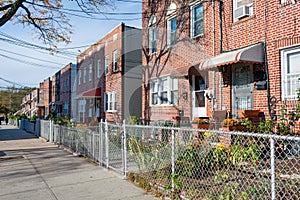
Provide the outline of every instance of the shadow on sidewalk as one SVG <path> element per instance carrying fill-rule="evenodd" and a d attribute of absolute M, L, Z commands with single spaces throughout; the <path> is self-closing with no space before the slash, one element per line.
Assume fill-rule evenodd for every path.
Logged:
<path fill-rule="evenodd" d="M 0 141 L 17 140 L 30 139 L 37 138 L 37 137 L 31 134 L 27 133 L 26 132 L 21 130 L 17 128 L 5 128 L 3 125 L 0 130 Z"/>

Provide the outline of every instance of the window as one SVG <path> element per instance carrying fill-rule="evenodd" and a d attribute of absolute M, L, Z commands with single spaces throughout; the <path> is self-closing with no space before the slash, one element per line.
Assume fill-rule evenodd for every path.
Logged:
<path fill-rule="evenodd" d="M 85 104 L 86 104 L 85 100 L 79 100 L 79 109 L 78 107 L 79 112 L 85 112 Z"/>
<path fill-rule="evenodd" d="M 88 113 L 88 117 L 92 117 L 93 115 L 92 108 L 90 106 Z"/>
<path fill-rule="evenodd" d="M 108 72 L 109 61 L 109 57 L 107 56 L 105 56 L 105 76 Z"/>
<path fill-rule="evenodd" d="M 78 73 L 78 85 L 82 84 L 81 83 L 81 70 L 79 70 Z"/>
<path fill-rule="evenodd" d="M 191 9 L 191 37 L 196 37 L 202 34 L 203 34 L 203 11 L 202 4 L 200 4 L 193 6 Z"/>
<path fill-rule="evenodd" d="M 287 49 L 281 51 L 281 62 L 282 82 L 282 96 L 283 100 L 293 99 L 297 99 L 297 89 L 300 88 L 300 80 L 299 82 L 300 74 L 300 46 L 296 47 Z"/>
<path fill-rule="evenodd" d="M 117 72 L 118 70 L 118 53 L 119 52 L 115 51 L 113 53 L 113 72 Z"/>
<path fill-rule="evenodd" d="M 176 44 L 176 32 L 177 24 L 176 24 L 177 22 L 176 17 L 172 17 L 174 18 L 169 19 L 167 23 L 167 33 L 168 31 L 167 38 L 168 46 L 171 46 Z"/>
<path fill-rule="evenodd" d="M 89 81 L 93 80 L 92 79 L 93 74 L 92 71 L 92 64 L 90 64 L 89 67 Z"/>
<path fill-rule="evenodd" d="M 86 83 L 86 68 L 83 68 L 83 83 Z"/>
<path fill-rule="evenodd" d="M 116 101 L 117 97 L 116 93 L 117 94 L 116 92 L 107 92 L 105 96 L 105 103 L 106 101 L 105 107 L 107 112 L 114 112 L 118 109 L 116 109 L 117 107 L 117 103 Z"/>
<path fill-rule="evenodd" d="M 281 0 L 281 4 L 283 4 L 289 1 L 290 0 Z"/>
<path fill-rule="evenodd" d="M 149 21 L 149 26 L 148 24 L 149 28 L 148 30 L 149 36 L 148 34 L 149 42 L 148 40 L 149 44 L 149 53 L 155 53 L 157 51 L 156 46 L 157 33 L 156 24 L 156 18 L 155 16 L 151 16 L 151 17 Z"/>
<path fill-rule="evenodd" d="M 100 78 L 101 74 L 101 62 L 100 58 L 97 62 L 97 77 Z"/>
<path fill-rule="evenodd" d="M 171 104 L 176 105 L 178 105 L 178 79 L 171 79 L 171 85 L 172 83 L 171 88 Z"/>
<path fill-rule="evenodd" d="M 178 105 L 178 79 L 173 79 L 169 77 L 162 77 L 164 78 L 153 79 L 150 84 L 150 93 L 151 105 Z"/>
<path fill-rule="evenodd" d="M 252 0 L 233 0 L 233 11 L 234 21 L 236 21 L 241 18 L 252 15 L 253 11 L 252 2 Z"/>
<path fill-rule="evenodd" d="M 66 114 L 64 115 L 68 114 L 68 103 L 66 102 L 65 101 L 64 106 L 63 114 Z"/>

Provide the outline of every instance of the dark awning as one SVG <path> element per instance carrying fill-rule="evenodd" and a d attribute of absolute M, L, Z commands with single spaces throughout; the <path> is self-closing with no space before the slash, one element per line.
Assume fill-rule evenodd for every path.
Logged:
<path fill-rule="evenodd" d="M 92 98 L 96 98 L 94 97 L 100 98 L 101 96 L 101 88 L 95 88 L 97 89 L 92 89 L 82 93 L 83 94 L 79 95 L 79 97 Z"/>
<path fill-rule="evenodd" d="M 253 45 L 235 50 L 228 52 L 223 53 L 217 56 L 211 58 L 199 64 L 199 70 L 204 70 L 213 68 L 225 65 L 228 65 L 240 62 L 251 63 L 264 63 L 264 51 L 262 43 L 258 43 Z"/>

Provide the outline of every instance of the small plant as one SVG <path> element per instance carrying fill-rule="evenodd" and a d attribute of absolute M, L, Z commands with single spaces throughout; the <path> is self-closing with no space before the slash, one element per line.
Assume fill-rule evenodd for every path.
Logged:
<path fill-rule="evenodd" d="M 212 132 L 204 132 L 204 134 L 203 135 L 206 140 L 211 141 L 216 137 L 216 134 Z"/>
<path fill-rule="evenodd" d="M 38 116 L 34 115 L 28 120 L 32 123 L 35 123 L 37 118 L 37 117 Z"/>
<path fill-rule="evenodd" d="M 227 118 L 223 120 L 223 126 L 237 126 L 241 125 L 241 122 L 237 119 L 231 119 Z"/>
<path fill-rule="evenodd" d="M 192 124 L 209 124 L 209 120 L 208 119 L 204 119 L 198 118 L 193 120 L 192 119 Z"/>
<path fill-rule="evenodd" d="M 126 124 L 129 124 L 133 125 L 138 124 L 138 117 L 136 116 L 129 116 L 126 120 Z"/>

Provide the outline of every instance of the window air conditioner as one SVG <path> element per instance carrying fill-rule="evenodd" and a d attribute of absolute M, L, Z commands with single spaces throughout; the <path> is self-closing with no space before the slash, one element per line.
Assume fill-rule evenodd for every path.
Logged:
<path fill-rule="evenodd" d="M 234 18 L 237 18 L 238 19 L 243 17 L 251 15 L 250 14 L 250 7 L 246 5 L 244 5 L 238 8 L 234 11 Z"/>

